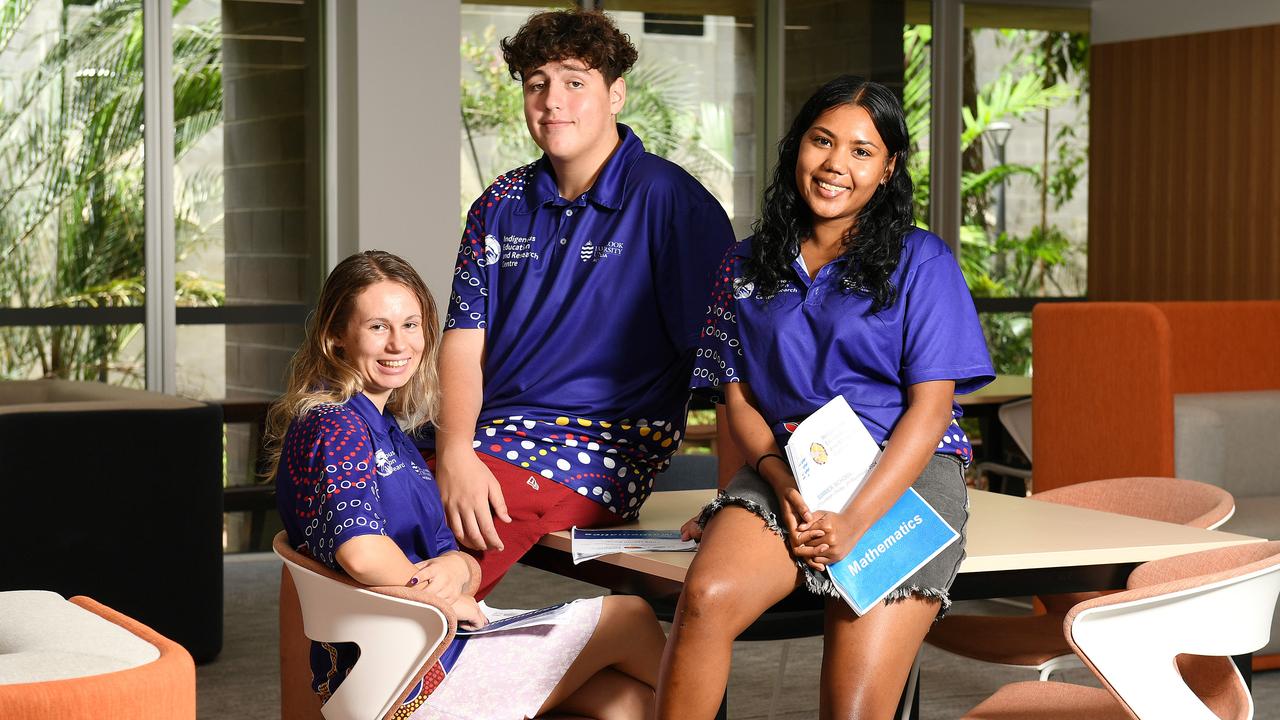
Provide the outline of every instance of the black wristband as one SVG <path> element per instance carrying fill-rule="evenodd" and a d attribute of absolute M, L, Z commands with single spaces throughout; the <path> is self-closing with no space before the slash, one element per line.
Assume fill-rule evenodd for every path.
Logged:
<path fill-rule="evenodd" d="M 757 474 L 760 474 L 759 468 L 762 462 L 766 459 L 772 457 L 778 459 L 786 464 L 787 462 L 786 458 L 777 453 L 766 453 L 758 458 L 754 464 L 754 468 Z"/>

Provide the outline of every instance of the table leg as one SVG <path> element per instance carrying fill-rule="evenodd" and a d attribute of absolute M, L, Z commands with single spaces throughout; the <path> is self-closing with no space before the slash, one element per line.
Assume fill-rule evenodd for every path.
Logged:
<path fill-rule="evenodd" d="M 905 685 L 894 717 L 900 720 L 919 720 L 920 688 L 919 678 L 920 674 L 920 657 L 918 652 Z"/>

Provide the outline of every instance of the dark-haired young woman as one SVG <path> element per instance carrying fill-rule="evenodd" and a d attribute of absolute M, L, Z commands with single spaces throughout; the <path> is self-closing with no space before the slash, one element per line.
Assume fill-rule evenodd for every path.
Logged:
<path fill-rule="evenodd" d="M 985 386 L 994 376 L 975 309 L 955 259 L 941 239 L 912 225 L 912 188 L 906 165 L 909 141 L 899 100 L 882 85 L 843 75 L 822 87 L 806 102 L 780 145 L 780 158 L 752 238 L 731 249 L 723 264 L 702 339 L 692 386 L 721 395 L 732 434 L 749 459 L 718 498 L 685 526 L 685 533 L 702 541 L 687 577 L 659 675 L 659 718 L 712 718 L 728 678 L 732 640 L 772 605 L 800 586 L 827 598 L 820 698 L 822 718 L 890 718 L 918 649 L 930 625 L 949 606 L 948 591 L 963 557 L 967 504 L 963 470 L 972 450 L 954 420 L 961 414 L 952 396 Z M 891 593 L 883 604 L 858 618 L 837 594 L 822 570 L 839 560 L 908 487 L 913 487 L 963 536 Z M 862 492 L 841 512 L 809 512 L 782 453 L 792 428 L 839 393 L 844 396 L 885 450 Z"/>

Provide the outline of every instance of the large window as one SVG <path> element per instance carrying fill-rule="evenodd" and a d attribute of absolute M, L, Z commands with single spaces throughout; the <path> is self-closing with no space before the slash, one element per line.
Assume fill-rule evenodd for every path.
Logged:
<path fill-rule="evenodd" d="M 1023 375 L 1031 373 L 1031 306 L 1045 299 L 1082 297 L 1086 294 L 1089 11 L 1085 8 L 1045 7 L 967 2 L 963 4 L 963 26 L 957 61 L 961 60 L 959 96 L 963 107 L 958 139 L 962 167 L 958 189 L 931 182 L 928 158 L 912 164 L 917 184 L 930 190 L 918 194 L 917 215 L 928 219 L 928 205 L 940 200 L 936 193 L 959 189 L 960 202 L 959 259 L 978 305 L 996 372 Z M 913 89 L 926 87 L 934 32 L 925 3 L 909 3 L 904 38 L 908 116 L 917 119 L 912 129 L 927 128 L 928 104 L 938 96 Z M 921 151 L 932 145 L 927 131 L 914 138 Z"/>
<path fill-rule="evenodd" d="M 25 379 L 47 376 L 141 386 L 145 377 L 140 350 L 144 279 L 142 53 L 134 42 L 142 27 L 141 1 L 113 3 L 102 8 L 72 2 L 5 0 L 0 11 L 0 309 L 0 379 Z"/>
<path fill-rule="evenodd" d="M 227 427 L 226 464 L 228 486 L 256 483 L 257 412 L 281 391 L 285 366 L 296 348 L 323 269 L 321 1 L 253 2 L 242 0 L 0 0 L 0 379 L 65 378 L 143 387 L 236 405 L 232 414 L 250 422 L 234 422 Z M 237 547 L 242 532 L 235 518 L 229 523 L 228 546 Z M 172 314 L 154 312 L 171 301 Z"/>

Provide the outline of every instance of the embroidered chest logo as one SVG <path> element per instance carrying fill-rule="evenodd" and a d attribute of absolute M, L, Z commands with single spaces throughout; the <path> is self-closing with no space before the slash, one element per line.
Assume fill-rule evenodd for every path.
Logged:
<path fill-rule="evenodd" d="M 539 253 L 532 248 L 536 240 L 536 236 L 525 237 L 512 235 L 505 235 L 501 243 L 501 268 L 519 267 L 524 261 L 530 259 L 536 262 L 540 259 Z"/>
<path fill-rule="evenodd" d="M 495 236 L 488 234 L 484 239 L 485 243 L 484 260 L 486 265 L 497 263 L 500 258 L 501 250 L 501 245 Z"/>
<path fill-rule="evenodd" d="M 539 483 L 537 481 L 534 476 L 530 476 L 526 482 L 532 489 L 536 491 L 540 489 Z"/>
<path fill-rule="evenodd" d="M 755 289 L 754 283 L 749 281 L 745 281 L 741 278 L 736 278 L 733 283 L 734 289 L 734 297 L 738 299 L 746 299 L 751 297 Z"/>
<path fill-rule="evenodd" d="M 381 449 L 375 450 L 375 464 L 377 473 L 382 477 L 386 477 L 399 470 L 404 468 L 405 464 L 393 452 L 389 453 Z"/>
<path fill-rule="evenodd" d="M 579 254 L 580 258 L 583 263 L 597 263 L 611 255 L 615 255 L 620 256 L 624 249 L 624 242 L 615 240 L 608 241 L 598 246 L 590 240 L 587 240 L 580 249 Z"/>

